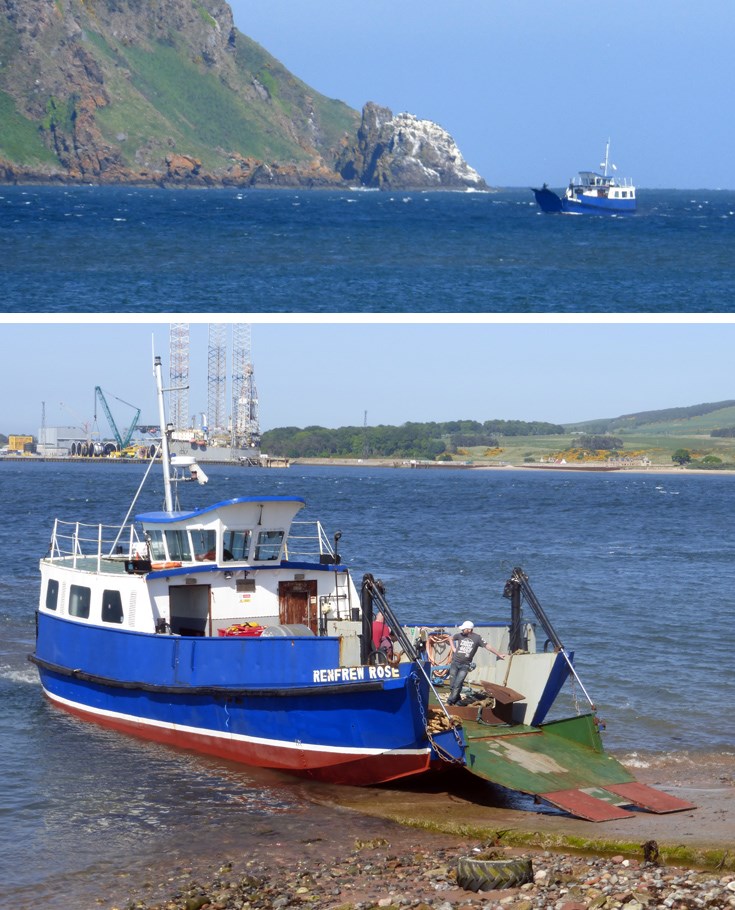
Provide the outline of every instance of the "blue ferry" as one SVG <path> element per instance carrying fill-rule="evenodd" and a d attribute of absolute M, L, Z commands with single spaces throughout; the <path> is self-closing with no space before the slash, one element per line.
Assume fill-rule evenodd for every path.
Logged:
<path fill-rule="evenodd" d="M 563 194 L 559 195 L 550 189 L 545 182 L 541 188 L 532 188 L 536 201 L 543 212 L 550 213 L 579 214 L 585 213 L 602 214 L 633 214 L 636 210 L 636 188 L 630 180 L 616 177 L 613 172 L 617 169 L 609 160 L 609 150 L 610 144 L 609 139 L 606 145 L 604 161 L 600 164 L 601 172 L 589 171 L 581 171 L 576 178 L 572 179 Z"/>
<path fill-rule="evenodd" d="M 515 569 L 502 594 L 510 601 L 510 620 L 478 623 L 477 631 L 494 650 L 478 650 L 460 705 L 447 705 L 448 674 L 457 622 L 402 626 L 387 601 L 382 584 L 367 573 L 357 587 L 339 552 L 340 531 L 330 539 L 319 522 L 298 521 L 304 500 L 290 496 L 241 496 L 192 510 L 179 507 L 178 480 L 208 481 L 192 458 L 186 466 L 170 456 L 169 432 L 163 432 L 122 527 L 55 520 L 48 553 L 40 561 L 41 584 L 36 619 L 36 648 L 30 659 L 37 666 L 43 691 L 52 704 L 76 716 L 122 732 L 244 763 L 340 784 L 369 785 L 433 771 L 459 770 L 534 795 L 574 814 L 597 821 L 632 816 L 626 804 L 670 812 L 691 805 L 636 783 L 630 773 L 604 751 L 594 705 L 572 717 L 550 718 L 565 681 L 579 681 L 571 653 L 562 644 L 521 569 Z M 164 507 L 129 518 L 148 474 L 156 463 L 163 469 Z M 392 653 L 375 645 L 373 623 L 388 624 L 396 646 Z M 154 362 L 160 426 L 166 428 L 161 361 Z M 451 577 L 439 574 L 429 582 L 451 590 Z"/>

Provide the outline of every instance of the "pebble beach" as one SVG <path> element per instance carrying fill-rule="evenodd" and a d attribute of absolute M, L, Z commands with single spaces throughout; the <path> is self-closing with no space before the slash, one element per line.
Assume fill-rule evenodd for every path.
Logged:
<path fill-rule="evenodd" d="M 543 908 L 578 910 L 583 908 L 641 910 L 660 908 L 735 908 L 735 873 L 667 867 L 618 855 L 607 858 L 588 858 L 548 851 L 530 853 L 534 880 L 515 888 L 474 892 L 458 887 L 456 876 L 457 845 L 434 847 L 420 837 L 413 841 L 390 837 L 366 841 L 354 840 L 336 860 L 312 857 L 284 865 L 272 859 L 249 860 L 239 871 L 230 864 L 223 865 L 207 880 L 182 876 L 169 882 L 170 893 L 164 898 L 138 899 L 124 905 L 130 910 L 245 910 L 249 908 L 280 910 L 292 907 L 315 907 L 327 910 L 372 910 L 376 908 L 405 908 L 415 910 L 533 910 Z M 484 850 L 484 844 L 463 847 L 470 854 Z M 512 851 L 499 850 L 498 855 L 513 856 Z"/>
<path fill-rule="evenodd" d="M 665 815 L 637 814 L 634 819 L 595 824 L 561 814 L 519 810 L 502 805 L 475 805 L 461 787 L 425 792 L 394 787 L 354 788 L 307 785 L 314 804 L 301 818 L 297 836 L 285 836 L 278 826 L 263 827 L 257 846 L 244 855 L 231 852 L 206 866 L 180 866 L 165 878 L 140 883 L 119 903 L 97 902 L 119 910 L 280 910 L 310 906 L 322 910 L 373 910 L 377 908 L 420 910 L 668 910 L 735 907 L 735 778 L 732 758 L 726 755 L 715 770 L 690 768 L 665 788 L 675 795 L 696 800 L 697 809 Z M 459 859 L 490 856 L 512 864 L 528 858 L 532 871 L 530 879 L 519 886 L 477 892 L 460 887 L 456 878 Z M 642 771 L 638 778 L 661 787 L 659 774 Z"/>

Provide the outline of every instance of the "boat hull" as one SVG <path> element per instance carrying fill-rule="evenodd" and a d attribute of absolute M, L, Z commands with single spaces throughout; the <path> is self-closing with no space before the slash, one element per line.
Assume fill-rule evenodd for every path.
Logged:
<path fill-rule="evenodd" d="M 573 213 L 582 214 L 586 213 L 599 214 L 633 214 L 636 210 L 636 199 L 613 199 L 591 195 L 582 197 L 570 198 L 565 197 L 562 201 L 562 213 Z"/>
<path fill-rule="evenodd" d="M 636 210 L 636 199 L 613 199 L 602 196 L 593 195 L 569 196 L 560 196 L 545 186 L 540 189 L 532 188 L 537 203 L 543 212 L 548 213 L 581 214 L 633 214 Z"/>
<path fill-rule="evenodd" d="M 329 666 L 329 640 L 313 638 L 277 638 L 268 640 L 192 639 L 114 632 L 117 660 L 111 652 L 110 630 L 99 629 L 39 614 L 39 638 L 33 662 L 37 664 L 44 692 L 55 705 L 81 718 L 126 733 L 243 763 L 339 784 L 369 785 L 427 771 L 432 757 L 424 720 L 429 687 L 414 664 L 399 669 L 370 667 L 342 668 Z M 124 652 L 133 671 L 112 677 L 106 667 L 121 666 Z M 66 658 L 59 653 L 59 640 L 66 643 Z M 270 674 L 258 672 L 258 667 L 270 666 Z M 195 671 L 195 681 L 181 679 Z"/>
<path fill-rule="evenodd" d="M 537 203 L 544 213 L 561 213 L 563 209 L 562 201 L 561 197 L 546 187 L 539 189 L 533 188 L 533 192 Z"/>

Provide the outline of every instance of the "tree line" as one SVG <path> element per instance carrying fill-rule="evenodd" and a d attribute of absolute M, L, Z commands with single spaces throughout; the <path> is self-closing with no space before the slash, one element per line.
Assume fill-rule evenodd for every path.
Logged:
<path fill-rule="evenodd" d="M 536 422 L 496 420 L 482 422 L 469 420 L 458 420 L 443 422 L 410 422 L 397 426 L 383 425 L 364 427 L 351 426 L 332 429 L 319 426 L 278 428 L 262 433 L 261 449 L 271 455 L 290 458 L 327 458 L 332 457 L 351 458 L 370 457 L 433 460 L 445 455 L 455 454 L 458 450 L 473 447 L 493 448 L 498 446 L 503 436 L 563 435 L 565 429 L 560 425 L 543 422 Z"/>
<path fill-rule="evenodd" d="M 584 434 L 573 440 L 573 446 L 577 448 L 596 451 L 616 451 L 624 447 L 624 443 L 622 439 L 609 435 L 598 435 Z"/>

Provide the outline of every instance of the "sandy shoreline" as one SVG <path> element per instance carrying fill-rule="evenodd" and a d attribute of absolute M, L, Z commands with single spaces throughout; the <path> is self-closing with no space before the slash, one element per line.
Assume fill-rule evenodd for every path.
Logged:
<path fill-rule="evenodd" d="M 597 473 L 615 473 L 657 475 L 690 475 L 695 474 L 719 476 L 735 476 L 735 471 L 725 469 L 719 470 L 683 467 L 676 465 L 603 466 L 595 464 L 582 465 L 566 464 L 505 464 L 442 462 L 412 462 L 400 459 L 380 459 L 298 458 L 290 461 L 290 466 L 327 466 L 357 468 L 374 467 L 422 470 L 445 469 L 481 471 L 507 471 Z"/>
<path fill-rule="evenodd" d="M 711 767 L 700 768 L 693 762 L 682 769 L 636 769 L 635 776 L 640 781 L 697 805 L 695 810 L 659 815 L 641 811 L 631 819 L 593 823 L 534 806 L 532 798 L 490 790 L 483 802 L 477 801 L 477 784 L 470 775 L 446 789 L 440 778 L 431 789 L 402 785 L 363 789 L 325 786 L 313 796 L 329 804 L 350 808 L 363 814 L 448 833 L 470 832 L 482 840 L 498 830 L 507 831 L 510 839 L 541 849 L 591 843 L 598 852 L 617 852 L 650 840 L 656 840 L 663 854 L 705 864 L 722 852 L 730 853 L 730 868 L 735 868 L 735 758 L 733 754 L 719 765 L 713 776 Z"/>
<path fill-rule="evenodd" d="M 692 475 L 735 476 L 735 470 L 719 469 L 688 468 L 675 465 L 626 466 L 590 464 L 540 464 L 507 464 L 444 462 L 413 462 L 403 459 L 383 458 L 363 459 L 333 458 L 298 458 L 289 460 L 286 465 L 274 464 L 272 468 L 307 466 L 318 466 L 356 468 L 389 468 L 405 470 L 429 470 L 442 469 L 499 472 L 517 471 L 534 472 L 566 472 L 596 474 L 606 473 L 656 475 Z M 115 465 L 146 462 L 140 459 L 100 458 L 83 458 L 68 456 L 53 457 L 12 455 L 3 455 L 0 461 L 15 464 L 33 464 L 37 463 Z M 237 463 L 227 460 L 203 460 L 201 464 L 222 465 L 232 465 Z"/>

